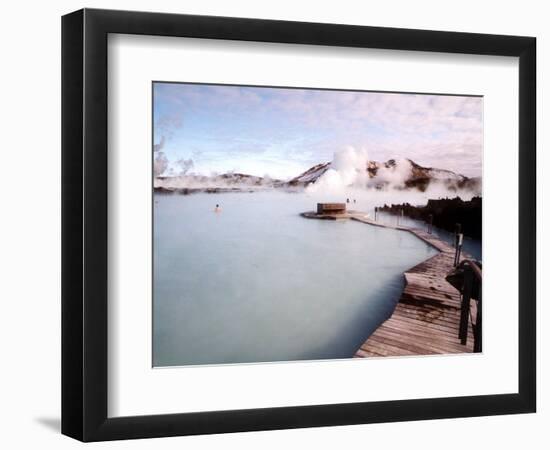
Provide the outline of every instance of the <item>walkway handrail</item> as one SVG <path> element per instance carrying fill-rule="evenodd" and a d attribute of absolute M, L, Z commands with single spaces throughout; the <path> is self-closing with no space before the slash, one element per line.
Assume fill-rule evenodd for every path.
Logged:
<path fill-rule="evenodd" d="M 476 316 L 476 320 L 473 327 L 474 343 L 474 352 L 482 352 L 482 346 L 481 324 L 482 320 L 482 271 L 478 263 L 473 260 L 468 259 L 462 261 L 459 266 L 464 269 L 464 281 L 461 292 L 462 297 L 461 310 L 461 316 L 459 328 L 459 337 L 463 346 L 467 341 L 470 310 L 470 302 L 472 298 L 477 301 Z"/>
<path fill-rule="evenodd" d="M 482 280 L 482 271 L 477 261 L 470 259 L 466 259 L 462 262 L 469 265 L 477 279 L 480 281 Z"/>

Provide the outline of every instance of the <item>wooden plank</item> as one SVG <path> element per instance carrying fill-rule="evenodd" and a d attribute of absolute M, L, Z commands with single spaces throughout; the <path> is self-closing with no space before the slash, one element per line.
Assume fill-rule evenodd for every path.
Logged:
<path fill-rule="evenodd" d="M 437 323 L 433 323 L 429 321 L 425 320 L 421 317 L 412 317 L 397 313 L 396 315 L 392 316 L 391 320 L 396 322 L 396 325 L 403 326 L 416 326 L 422 329 L 430 330 L 431 333 L 444 333 L 449 334 L 453 337 L 458 336 L 458 332 L 459 328 L 458 323 L 443 323 L 445 324 Z M 459 320 L 457 317 L 457 322 Z"/>
<path fill-rule="evenodd" d="M 457 313 L 452 311 L 433 308 L 429 310 L 419 307 L 402 303 L 399 303 L 394 314 L 399 315 L 415 320 L 421 320 L 438 325 L 449 326 L 456 323 L 457 318 Z"/>
<path fill-rule="evenodd" d="M 406 329 L 396 329 L 382 325 L 373 335 L 374 337 L 379 338 L 395 340 L 402 340 L 405 338 L 410 339 L 408 342 L 421 349 L 428 349 L 436 353 L 449 353 L 464 352 L 468 350 L 466 346 L 461 345 L 458 339 L 454 341 L 447 338 L 443 338 L 439 335 L 435 335 L 432 333 L 424 333 L 416 330 Z"/>
<path fill-rule="evenodd" d="M 419 320 L 416 318 L 412 318 L 409 316 L 401 316 L 397 313 L 380 326 L 391 326 L 397 328 L 401 327 L 406 328 L 412 328 L 432 333 L 441 331 L 443 337 L 447 337 L 448 334 L 451 339 L 458 339 L 458 326 L 451 323 L 446 323 L 442 325 L 438 323 L 433 324 L 438 326 L 438 328 L 431 328 L 427 326 L 431 324 L 430 322 L 425 323 L 425 321 Z"/>
<path fill-rule="evenodd" d="M 421 320 L 425 322 L 448 327 L 452 329 L 458 329 L 457 321 L 459 320 L 459 316 L 453 313 L 453 314 L 441 312 L 436 316 L 434 312 L 427 313 L 417 308 L 406 308 L 400 303 L 398 309 L 393 313 L 396 318 L 400 316 L 416 321 Z"/>
<path fill-rule="evenodd" d="M 440 330 L 446 332 L 454 333 L 456 331 L 458 337 L 458 316 L 455 322 L 448 321 L 443 323 L 441 321 L 437 322 L 432 322 L 428 320 L 420 314 L 415 315 L 409 312 L 406 312 L 402 310 L 398 310 L 392 317 L 392 319 L 412 324 L 419 325 L 435 330 Z"/>
<path fill-rule="evenodd" d="M 409 349 L 383 342 L 375 337 L 373 339 L 369 339 L 369 343 L 361 347 L 362 350 L 367 351 L 372 348 L 376 352 L 385 356 L 411 355 L 415 355 L 419 353 L 409 350 Z"/>
<path fill-rule="evenodd" d="M 432 349 L 427 346 L 422 346 L 414 343 L 408 342 L 402 339 L 393 339 L 389 337 L 385 336 L 381 336 L 374 333 L 369 340 L 372 342 L 377 342 L 378 347 L 381 347 L 389 349 L 390 353 L 393 352 L 400 354 L 420 355 L 429 354 L 436 354 L 441 352 Z"/>

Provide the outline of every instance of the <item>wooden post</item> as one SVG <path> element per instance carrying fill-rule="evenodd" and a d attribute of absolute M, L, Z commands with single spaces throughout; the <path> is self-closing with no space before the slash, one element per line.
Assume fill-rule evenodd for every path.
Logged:
<path fill-rule="evenodd" d="M 429 220 L 428 225 L 428 234 L 432 234 L 433 224 L 433 214 L 429 214 L 428 219 Z"/>
<path fill-rule="evenodd" d="M 455 250 L 454 265 L 455 267 L 459 265 L 460 261 L 461 251 L 463 243 L 463 235 L 461 232 L 458 236 L 458 237 Z"/>
<path fill-rule="evenodd" d="M 377 221 L 377 217 L 378 207 L 375 207 L 375 211 L 374 211 L 375 213 L 374 220 Z"/>
<path fill-rule="evenodd" d="M 482 283 L 478 280 L 477 284 L 478 288 L 478 297 L 477 295 L 478 300 L 477 305 L 476 322 L 474 330 L 474 352 L 482 352 Z"/>
<path fill-rule="evenodd" d="M 461 224 L 457 223 L 456 225 L 455 232 L 455 249 L 454 266 L 457 267 L 460 261 L 460 256 L 462 245 L 463 239 L 463 235 L 461 232 Z"/>
<path fill-rule="evenodd" d="M 464 283 L 462 293 L 461 313 L 459 329 L 459 339 L 461 340 L 461 344 L 464 345 L 467 343 L 468 328 L 468 324 L 470 311 L 470 303 L 472 291 L 473 277 L 473 273 L 471 269 L 468 264 L 464 264 Z"/>

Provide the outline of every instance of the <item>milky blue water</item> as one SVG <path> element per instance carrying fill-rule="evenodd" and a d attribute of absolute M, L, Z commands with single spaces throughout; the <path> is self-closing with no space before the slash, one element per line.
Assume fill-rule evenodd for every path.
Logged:
<path fill-rule="evenodd" d="M 352 221 L 332 221 L 301 218 L 298 213 L 314 209 L 316 200 L 303 194 L 274 192 L 228 194 L 154 195 L 153 365 L 160 366 L 237 363 L 349 358 L 382 321 L 390 315 L 403 287 L 403 272 L 434 254 L 435 250 L 409 233 L 375 227 Z M 214 213 L 215 203 L 221 204 L 221 212 Z"/>

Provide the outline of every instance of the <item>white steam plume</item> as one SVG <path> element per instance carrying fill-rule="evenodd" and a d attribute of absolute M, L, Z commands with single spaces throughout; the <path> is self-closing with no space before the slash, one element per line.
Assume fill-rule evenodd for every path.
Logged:
<path fill-rule="evenodd" d="M 153 150 L 155 153 L 161 151 L 163 148 L 165 144 L 165 138 L 164 134 L 161 138 L 160 142 L 158 144 L 154 144 L 153 149 Z"/>
<path fill-rule="evenodd" d="M 407 180 L 409 180 L 412 174 L 412 165 L 408 159 L 398 159 L 393 166 L 386 167 L 385 165 L 381 165 L 378 169 L 376 174 L 375 183 L 378 186 L 383 186 L 389 188 L 404 188 Z"/>
<path fill-rule="evenodd" d="M 311 184 L 307 187 L 307 191 L 311 193 L 343 193 L 347 188 L 354 187 L 366 187 L 368 179 L 367 164 L 368 166 L 368 154 L 366 150 L 362 149 L 357 150 L 352 147 L 348 147 L 340 151 L 335 152 L 330 167 L 315 183 Z"/>
<path fill-rule="evenodd" d="M 194 163 L 192 159 L 182 159 L 184 158 L 180 159 L 176 162 L 176 165 L 180 167 L 180 170 L 179 175 L 182 176 L 186 174 L 194 167 Z"/>
<path fill-rule="evenodd" d="M 154 162 L 153 167 L 154 176 L 157 177 L 161 175 L 165 172 L 168 167 L 168 160 L 165 154 L 161 151 L 157 151 L 156 154 Z"/>

